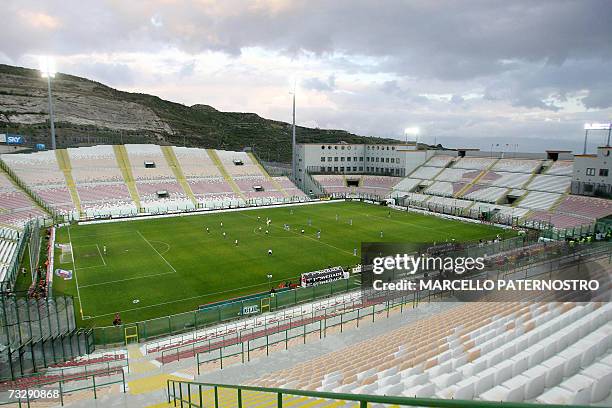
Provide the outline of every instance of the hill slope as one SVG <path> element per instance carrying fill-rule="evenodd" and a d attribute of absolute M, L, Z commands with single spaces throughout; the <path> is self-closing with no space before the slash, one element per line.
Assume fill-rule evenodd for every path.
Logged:
<path fill-rule="evenodd" d="M 159 143 L 240 150 L 246 146 L 254 147 L 262 159 L 288 162 L 290 158 L 291 125 L 287 123 L 263 118 L 254 113 L 222 112 L 210 106 L 198 104 L 191 107 L 168 101 L 152 95 L 124 92 L 84 78 L 65 74 L 58 74 L 53 81 L 53 93 L 58 143 L 58 147 L 104 143 Z M 46 82 L 36 70 L 0 64 L 0 129 L 26 135 L 29 142 L 49 144 L 47 92 Z M 358 136 L 342 130 L 328 130 L 297 127 L 298 142 L 338 142 L 397 143 L 397 140 Z"/>

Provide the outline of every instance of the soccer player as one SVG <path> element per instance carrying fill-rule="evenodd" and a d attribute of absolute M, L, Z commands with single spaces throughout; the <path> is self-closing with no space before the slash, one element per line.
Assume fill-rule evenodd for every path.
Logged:
<path fill-rule="evenodd" d="M 107 254 L 107 250 L 106 245 L 103 245 L 103 252 L 105 256 Z"/>
<path fill-rule="evenodd" d="M 353 256 L 357 256 L 357 248 L 354 248 L 353 252 Z"/>
<path fill-rule="evenodd" d="M 349 225 L 352 226 L 353 225 L 353 221 L 351 218 L 349 221 Z"/>
<path fill-rule="evenodd" d="M 209 233 L 210 233 L 209 229 L 210 228 L 206 227 L 206 232 Z"/>
<path fill-rule="evenodd" d="M 380 238 L 383 238 L 383 231 L 380 231 Z"/>
<path fill-rule="evenodd" d="M 220 223 L 220 227 L 223 227 L 223 223 L 222 220 Z"/>
<path fill-rule="evenodd" d="M 223 232 L 223 236 L 225 239 L 226 235 L 226 232 Z"/>
<path fill-rule="evenodd" d="M 266 229 L 265 234 L 268 234 L 270 232 L 267 230 Z"/>
<path fill-rule="evenodd" d="M 319 231 L 321 230 L 317 231 L 317 239 L 320 239 L 321 235 L 321 231 Z"/>
<path fill-rule="evenodd" d="M 305 230 L 303 229 L 302 228 L 301 233 L 304 234 Z"/>
<path fill-rule="evenodd" d="M 272 255 L 272 251 L 270 248 L 268 251 L 268 255 L 271 256 Z"/>
<path fill-rule="evenodd" d="M 235 246 L 238 246 L 238 241 L 236 238 L 235 242 Z"/>

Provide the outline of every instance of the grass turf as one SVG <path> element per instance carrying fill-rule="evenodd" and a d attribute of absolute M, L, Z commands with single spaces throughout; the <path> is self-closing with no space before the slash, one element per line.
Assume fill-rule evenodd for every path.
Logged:
<path fill-rule="evenodd" d="M 199 305 L 268 290 L 267 274 L 273 274 L 272 282 L 296 281 L 301 273 L 321 269 L 331 265 L 355 265 L 361 259 L 353 255 L 353 248 L 359 248 L 361 242 L 405 242 L 426 243 L 451 239 L 466 241 L 513 235 L 512 231 L 500 229 L 492 226 L 452 221 L 435 217 L 391 210 L 385 207 L 357 202 L 325 203 L 324 204 L 262 209 L 190 216 L 63 227 L 58 230 L 57 243 L 72 242 L 74 262 L 69 258 L 60 264 L 59 251 L 56 255 L 56 268 L 74 269 L 73 280 L 54 279 L 54 292 L 72 294 L 84 317 L 80 324 L 86 326 L 110 326 L 115 312 L 120 312 L 124 323 L 164 316 L 196 309 Z M 283 230 L 284 223 L 290 224 L 291 231 Z M 266 229 L 266 218 L 272 219 L 272 224 Z M 316 231 L 321 229 L 321 238 L 317 240 Z M 273 256 L 268 256 L 268 249 L 273 249 Z"/>

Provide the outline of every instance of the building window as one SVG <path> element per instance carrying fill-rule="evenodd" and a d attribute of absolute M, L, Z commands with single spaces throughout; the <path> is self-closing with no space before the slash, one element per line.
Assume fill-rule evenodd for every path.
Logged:
<path fill-rule="evenodd" d="M 345 160 L 345 157 L 341 157 L 340 160 L 342 162 L 346 161 Z"/>
<path fill-rule="evenodd" d="M 363 167 L 361 165 L 359 168 L 359 171 L 363 171 Z"/>
<path fill-rule="evenodd" d="M 589 176 L 594 176 L 595 174 L 595 168 L 586 168 L 586 175 Z"/>
<path fill-rule="evenodd" d="M 353 171 L 356 172 L 357 171 L 357 167 L 353 167 Z"/>
<path fill-rule="evenodd" d="M 333 161 L 332 160 L 332 157 L 328 157 L 327 160 L 329 162 Z"/>
<path fill-rule="evenodd" d="M 389 158 L 386 158 L 385 161 L 387 163 L 389 163 Z"/>
<path fill-rule="evenodd" d="M 604 177 L 608 177 L 609 171 L 609 169 L 600 169 L 599 172 L 599 176 Z"/>
<path fill-rule="evenodd" d="M 392 146 L 392 150 L 395 150 L 395 148 L 396 147 Z"/>
<path fill-rule="evenodd" d="M 326 149 L 325 148 L 325 146 L 321 146 L 322 150 Z"/>
<path fill-rule="evenodd" d="M 336 157 L 338 156 L 334 157 L 334 161 L 337 162 L 338 161 L 338 157 Z"/>
<path fill-rule="evenodd" d="M 334 146 L 334 149 L 337 150 L 338 148 L 338 146 Z"/>
<path fill-rule="evenodd" d="M 391 158 L 390 161 L 392 163 L 394 163 L 394 158 Z"/>
<path fill-rule="evenodd" d="M 344 167 L 340 167 L 340 171 L 343 172 L 344 172 Z"/>
<path fill-rule="evenodd" d="M 325 162 L 325 157 L 322 156 L 321 158 L 321 162 Z"/>
<path fill-rule="evenodd" d="M 347 157 L 347 161 L 350 162 L 351 161 L 351 157 L 349 157 L 351 156 Z"/>
<path fill-rule="evenodd" d="M 325 166 L 321 166 L 320 169 L 321 172 L 325 172 Z"/>
<path fill-rule="evenodd" d="M 328 166 L 327 169 L 328 172 L 331 172 L 332 171 L 332 167 L 330 166 Z"/>
<path fill-rule="evenodd" d="M 376 157 L 376 161 L 378 164 L 379 160 L 379 157 Z"/>
<path fill-rule="evenodd" d="M 360 157 L 359 160 L 361 162 L 363 162 L 363 157 Z"/>
<path fill-rule="evenodd" d="M 337 172 L 338 171 L 338 167 L 334 166 L 334 172 Z"/>

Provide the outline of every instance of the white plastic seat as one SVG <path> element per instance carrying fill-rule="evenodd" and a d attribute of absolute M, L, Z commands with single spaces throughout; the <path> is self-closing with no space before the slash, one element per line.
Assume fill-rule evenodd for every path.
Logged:
<path fill-rule="evenodd" d="M 564 376 L 564 368 L 566 360 L 561 357 L 557 356 L 553 356 L 541 364 L 548 370 L 546 376 L 546 387 L 550 388 L 559 384 L 562 380 Z"/>
<path fill-rule="evenodd" d="M 547 369 L 542 366 L 538 366 L 530 368 L 522 374 L 529 379 L 525 387 L 525 399 L 531 399 L 536 397 L 544 392 L 545 387 L 546 383 L 546 379 Z"/>
<path fill-rule="evenodd" d="M 561 385 L 562 388 L 569 391 L 572 395 L 572 404 L 589 404 L 590 402 L 592 390 L 595 381 L 591 378 L 581 374 L 577 374 L 564 381 Z"/>
<path fill-rule="evenodd" d="M 612 389 L 612 367 L 602 363 L 596 363 L 583 370 L 582 374 L 592 378 L 594 382 L 591 395 L 591 402 L 594 403 L 601 401 L 609 395 Z"/>
<path fill-rule="evenodd" d="M 428 384 L 423 384 L 412 387 L 403 391 L 401 395 L 408 397 L 430 397 L 434 395 L 435 390 L 435 386 L 431 383 L 426 383 Z"/>

